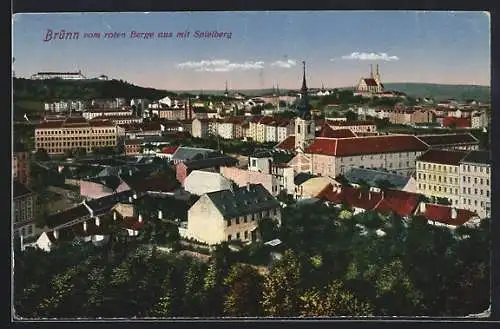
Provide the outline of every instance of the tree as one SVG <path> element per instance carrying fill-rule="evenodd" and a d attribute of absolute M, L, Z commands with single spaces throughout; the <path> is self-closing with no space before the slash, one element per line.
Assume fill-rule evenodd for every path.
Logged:
<path fill-rule="evenodd" d="M 78 157 L 82 157 L 86 155 L 86 153 L 87 153 L 85 148 L 81 147 L 80 147 L 76 149 L 75 154 Z"/>
<path fill-rule="evenodd" d="M 64 156 L 70 158 L 74 156 L 74 151 L 72 149 L 68 149 L 64 152 Z"/>
<path fill-rule="evenodd" d="M 42 162 L 45 161 L 49 161 L 50 159 L 50 158 L 46 150 L 46 149 L 41 148 L 37 150 L 35 154 L 35 160 Z"/>
<path fill-rule="evenodd" d="M 262 296 L 262 277 L 254 268 L 248 265 L 240 264 L 234 264 L 231 268 L 228 275 L 224 280 L 224 285 L 227 289 L 223 304 L 224 304 L 224 315 L 235 317 L 250 316 L 262 316 L 262 306 L 260 303 Z"/>
<path fill-rule="evenodd" d="M 299 305 L 300 287 L 301 283 L 300 278 L 300 265 L 299 260 L 292 250 L 288 250 L 284 252 L 281 260 L 277 261 L 271 269 L 264 281 L 263 288 L 263 295 L 262 304 L 265 315 L 278 317 L 283 316 L 297 316 L 299 309 Z"/>
<path fill-rule="evenodd" d="M 345 116 L 348 122 L 355 121 L 359 120 L 358 119 L 358 114 L 351 110 L 349 110 L 346 114 Z"/>
<path fill-rule="evenodd" d="M 324 316 L 367 316 L 372 315 L 373 310 L 370 304 L 360 300 L 345 288 L 341 282 L 337 281 L 331 281 L 325 289 L 321 290 L 316 287 L 313 287 L 305 291 L 300 297 L 301 303 L 301 308 L 300 315 L 309 317 Z"/>
<path fill-rule="evenodd" d="M 278 227 L 277 223 L 273 220 L 269 218 L 262 218 L 258 223 L 258 229 L 260 234 L 263 241 L 268 241 L 274 239 L 278 234 Z"/>

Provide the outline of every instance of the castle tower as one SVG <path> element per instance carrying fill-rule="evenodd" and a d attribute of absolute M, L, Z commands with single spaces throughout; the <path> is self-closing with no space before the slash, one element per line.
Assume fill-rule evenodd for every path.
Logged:
<path fill-rule="evenodd" d="M 315 137 L 315 126 L 314 121 L 311 117 L 310 108 L 308 97 L 308 92 L 306 80 L 305 65 L 305 61 L 303 61 L 303 79 L 301 91 L 301 97 L 298 104 L 297 108 L 298 112 L 298 116 L 295 121 L 295 149 L 300 152 L 304 151 L 309 141 L 313 140 Z"/>

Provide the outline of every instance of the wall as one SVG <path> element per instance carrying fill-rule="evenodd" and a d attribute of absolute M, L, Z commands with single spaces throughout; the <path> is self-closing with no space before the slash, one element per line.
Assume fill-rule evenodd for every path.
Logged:
<path fill-rule="evenodd" d="M 220 213 L 210 199 L 204 194 L 188 211 L 188 234 L 201 242 L 207 243 L 212 245 L 217 244 L 225 240 L 224 231 L 226 223 L 224 221 Z"/>
<path fill-rule="evenodd" d="M 233 167 L 221 167 L 220 172 L 223 176 L 235 182 L 239 186 L 245 186 L 249 183 L 254 184 L 262 184 L 265 189 L 274 196 L 278 194 L 277 189 L 278 182 L 272 174 L 262 173 L 254 171 L 250 171 Z"/>

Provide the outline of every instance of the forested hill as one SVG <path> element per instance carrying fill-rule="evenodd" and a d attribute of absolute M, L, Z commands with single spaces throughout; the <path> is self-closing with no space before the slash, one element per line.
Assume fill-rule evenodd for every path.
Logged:
<path fill-rule="evenodd" d="M 34 80 L 18 78 L 14 78 L 13 83 L 13 91 L 14 101 L 28 100 L 31 101 L 52 101 L 64 99 L 88 99 L 111 98 L 123 97 L 128 100 L 132 98 L 145 98 L 153 100 L 159 99 L 166 96 L 173 96 L 177 93 L 157 89 L 140 87 L 121 80 L 111 80 L 107 81 L 99 80 L 82 80 L 76 81 L 56 79 L 42 80 Z"/>
<path fill-rule="evenodd" d="M 420 83 L 385 83 L 384 85 L 386 90 L 396 90 L 405 93 L 414 97 L 431 97 L 439 101 L 449 99 L 455 99 L 461 101 L 472 99 L 487 102 L 491 101 L 491 89 L 489 86 L 469 85 L 452 85 L 442 84 Z"/>

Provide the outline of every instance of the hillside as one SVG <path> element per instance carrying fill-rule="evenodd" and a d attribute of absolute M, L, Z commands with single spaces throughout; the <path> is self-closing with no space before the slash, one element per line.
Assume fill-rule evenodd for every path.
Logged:
<path fill-rule="evenodd" d="M 444 100 L 452 98 L 462 101 L 469 99 L 474 99 L 487 102 L 491 101 L 491 88 L 487 86 L 467 85 L 452 85 L 440 84 L 418 83 L 385 83 L 384 85 L 386 89 L 400 91 L 415 97 L 431 97 L 437 100 Z"/>
<path fill-rule="evenodd" d="M 75 81 L 55 79 L 47 80 L 32 80 L 28 79 L 14 78 L 13 84 L 14 98 L 14 102 L 26 100 L 33 101 L 53 101 L 63 99 L 84 99 L 113 98 L 122 97 L 128 100 L 132 98 L 146 98 L 155 100 L 167 96 L 172 96 L 176 93 L 156 89 L 140 87 L 121 80 L 112 80 L 108 81 L 96 80 L 91 80 Z"/>
<path fill-rule="evenodd" d="M 395 90 L 403 92 L 414 97 L 431 97 L 437 100 L 444 100 L 452 98 L 462 101 L 469 99 L 474 99 L 484 101 L 490 101 L 491 97 L 491 88 L 487 86 L 467 85 L 450 85 L 442 84 L 420 83 L 385 83 L 384 85 L 386 90 Z M 272 88 L 266 89 L 248 89 L 236 90 L 245 95 L 252 97 L 272 93 Z M 187 91 L 176 91 L 179 92 L 184 92 L 192 94 L 202 94 L 222 95 L 224 90 L 191 90 Z M 281 95 L 291 91 L 286 89 L 280 89 Z M 352 85 L 351 87 L 343 87 L 337 89 L 353 89 Z"/>

